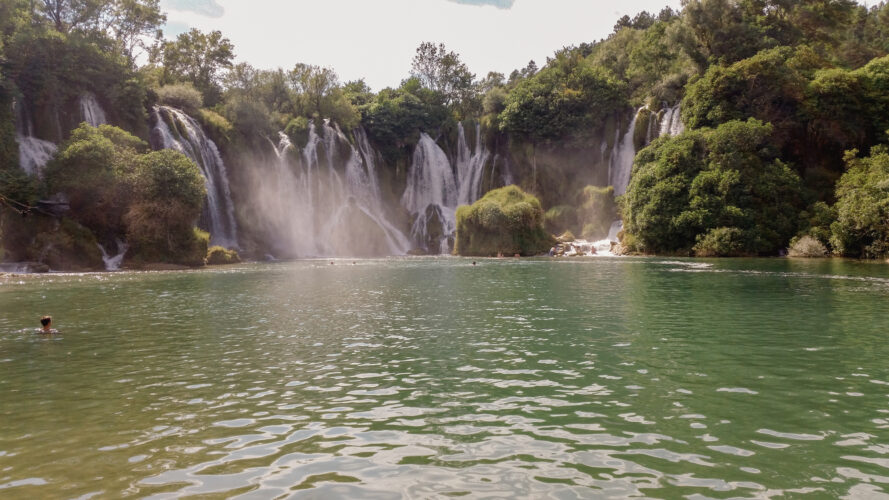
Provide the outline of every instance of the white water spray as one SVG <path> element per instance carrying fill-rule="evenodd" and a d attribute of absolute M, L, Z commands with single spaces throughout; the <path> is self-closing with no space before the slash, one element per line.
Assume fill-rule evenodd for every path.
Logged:
<path fill-rule="evenodd" d="M 636 151 L 634 140 L 637 119 L 644 108 L 639 108 L 633 118 L 626 132 L 620 140 L 614 147 L 610 161 L 610 173 L 609 184 L 613 186 L 615 196 L 619 196 L 625 194 L 630 178 Z"/>
<path fill-rule="evenodd" d="M 20 103 L 16 103 L 14 107 L 16 116 L 15 125 L 16 134 L 15 138 L 18 144 L 19 154 L 19 164 L 20 168 L 30 175 L 41 176 L 43 168 L 54 155 L 57 151 L 57 147 L 54 143 L 40 139 L 34 136 L 32 124 L 28 118 Z"/>
<path fill-rule="evenodd" d="M 665 108 L 661 120 L 659 133 L 659 137 L 670 136 L 676 136 L 680 134 L 684 131 L 685 127 L 681 119 L 681 103 L 679 103 L 670 108 Z"/>
<path fill-rule="evenodd" d="M 106 271 L 115 271 L 119 270 L 125 255 L 130 246 L 127 243 L 117 238 L 116 242 L 118 253 L 110 256 L 102 244 L 96 244 L 101 252 Z"/>
<path fill-rule="evenodd" d="M 376 166 L 378 154 L 372 147 L 364 130 L 360 127 L 354 131 L 355 147 L 338 127 L 325 120 L 320 126 L 310 125 L 306 146 L 300 150 L 293 145 L 286 134 L 279 132 L 273 175 L 262 175 L 255 179 L 252 192 L 259 222 L 270 236 L 276 253 L 296 257 L 402 255 L 409 249 L 410 243 L 388 218 L 383 206 Z"/>

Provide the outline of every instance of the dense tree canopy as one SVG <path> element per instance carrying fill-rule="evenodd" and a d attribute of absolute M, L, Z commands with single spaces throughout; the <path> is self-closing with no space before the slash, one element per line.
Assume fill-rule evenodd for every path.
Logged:
<path fill-rule="evenodd" d="M 626 231 L 642 251 L 656 253 L 688 253 L 692 251 L 700 255 L 755 255 L 775 253 L 784 246 L 796 230 L 800 201 L 800 188 L 798 176 L 779 159 L 772 138 L 773 126 L 752 120 L 727 122 L 713 129 L 705 128 L 687 132 L 677 137 L 660 139 L 639 154 L 627 193 L 622 204 Z"/>

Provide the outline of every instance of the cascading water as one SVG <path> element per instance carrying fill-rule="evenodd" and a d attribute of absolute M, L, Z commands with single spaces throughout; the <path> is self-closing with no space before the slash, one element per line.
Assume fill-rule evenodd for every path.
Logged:
<path fill-rule="evenodd" d="M 635 141 L 637 121 L 640 115 L 647 108 L 643 107 L 638 109 L 624 135 L 618 140 L 616 139 L 609 165 L 609 182 L 614 188 L 615 197 L 625 194 L 629 183 L 636 153 Z M 681 103 L 672 107 L 664 109 L 660 116 L 660 120 L 657 137 L 679 135 L 685 130 L 681 118 Z M 593 243 L 594 247 L 603 249 L 610 241 L 617 241 L 617 234 L 623 227 L 622 221 L 614 221 L 608 239 Z M 649 121 L 648 129 L 646 133 L 646 144 L 653 140 L 656 120 L 652 117 Z"/>
<path fill-rule="evenodd" d="M 230 248 L 238 248 L 237 229 L 234 217 L 234 210 L 225 165 L 214 142 L 208 138 L 198 122 L 180 110 L 164 106 L 155 106 L 152 113 L 154 124 L 151 136 L 152 146 L 156 149 L 172 149 L 182 153 L 197 164 L 205 179 L 207 196 L 201 220 L 202 227 L 211 233 L 211 244 L 224 246 Z"/>
<path fill-rule="evenodd" d="M 402 198 L 402 204 L 413 216 L 411 238 L 430 253 L 448 253 L 456 231 L 456 206 L 474 203 L 481 196 L 481 184 L 485 167 L 491 157 L 482 140 L 480 125 L 476 124 L 474 147 L 470 148 L 466 138 L 465 130 L 461 122 L 458 126 L 457 155 L 453 166 L 446 154 L 429 135 L 422 133 L 414 154 L 406 189 Z M 507 170 L 502 174 L 505 180 L 510 174 Z"/>
<path fill-rule="evenodd" d="M 609 184 L 614 187 L 614 193 L 616 197 L 625 194 L 630 178 L 636 151 L 634 140 L 635 140 L 635 130 L 638 117 L 644 108 L 640 108 L 634 116 L 626 132 L 620 140 L 616 144 L 612 152 L 609 171 Z"/>
<path fill-rule="evenodd" d="M 80 96 L 79 103 L 83 121 L 94 127 L 96 127 L 108 123 L 105 112 L 99 104 L 94 94 L 90 93 L 85 93 Z"/>
<path fill-rule="evenodd" d="M 42 176 L 42 169 L 55 154 L 57 150 L 57 146 L 52 142 L 39 139 L 33 135 L 33 126 L 20 102 L 14 104 L 16 118 L 15 122 L 16 136 L 15 136 L 19 149 L 19 164 L 20 168 L 30 175 Z"/>
<path fill-rule="evenodd" d="M 411 231 L 412 238 L 431 252 L 447 253 L 449 246 L 448 238 L 456 231 L 456 222 L 455 213 L 458 202 L 457 182 L 452 168 L 446 154 L 428 134 L 422 132 L 414 154 L 406 189 L 402 198 L 402 204 L 411 214 L 414 219 Z"/>
<path fill-rule="evenodd" d="M 684 131 L 685 127 L 681 119 L 681 102 L 672 107 L 664 109 L 663 117 L 661 119 L 659 137 L 668 136 L 675 136 L 680 134 Z"/>
<path fill-rule="evenodd" d="M 485 166 L 488 161 L 490 154 L 482 142 L 481 137 L 481 126 L 476 123 L 475 144 L 474 152 L 470 149 L 467 143 L 463 123 L 458 123 L 458 132 L 457 167 L 458 204 L 471 204 L 480 197 L 481 185 Z"/>
<path fill-rule="evenodd" d="M 377 154 L 370 144 L 364 130 L 360 127 L 354 131 L 356 148 L 339 128 L 325 120 L 321 126 L 311 125 L 305 147 L 300 152 L 285 133 L 280 133 L 275 155 L 274 175 L 257 179 L 253 190 L 259 221 L 270 235 L 277 254 L 298 257 L 327 256 L 363 256 L 402 255 L 410 248 L 409 240 L 387 219 L 382 203 L 376 168 Z"/>
<path fill-rule="evenodd" d="M 117 254 L 113 255 L 109 254 L 103 245 L 98 244 L 98 247 L 101 252 L 106 271 L 115 271 L 119 270 L 125 255 L 130 246 L 127 243 L 119 239 L 115 241 L 117 248 Z"/>

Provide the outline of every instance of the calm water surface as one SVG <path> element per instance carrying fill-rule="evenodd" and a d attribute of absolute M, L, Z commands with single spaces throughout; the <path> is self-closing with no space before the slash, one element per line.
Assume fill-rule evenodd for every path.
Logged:
<path fill-rule="evenodd" d="M 192 272 L 22 276 L 0 276 L 0 498 L 180 498 L 442 498 L 460 496 L 494 498 L 837 498 L 886 498 L 889 487 L 889 265 L 839 261 L 753 260 L 698 261 L 630 259 L 500 260 L 416 259 L 259 264 Z M 53 314 L 62 336 L 48 338 L 32 333 L 41 314 Z"/>

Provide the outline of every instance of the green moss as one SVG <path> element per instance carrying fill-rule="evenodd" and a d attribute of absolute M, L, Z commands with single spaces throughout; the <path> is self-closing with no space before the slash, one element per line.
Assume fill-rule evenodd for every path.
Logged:
<path fill-rule="evenodd" d="M 537 255 L 548 251 L 556 241 L 543 228 L 544 214 L 538 199 L 513 185 L 491 191 L 471 206 L 460 206 L 457 211 L 457 235 L 454 253 L 465 256 L 493 256 L 501 253 L 505 255 L 519 254 L 524 256 Z"/>
<path fill-rule="evenodd" d="M 637 151 L 645 146 L 647 140 L 649 127 L 652 120 L 656 119 L 656 114 L 647 108 L 643 108 L 637 114 L 634 132 L 634 140 L 635 150 Z"/>
<path fill-rule="evenodd" d="M 227 249 L 221 246 L 213 246 L 208 249 L 206 260 L 207 265 L 223 265 L 236 264 L 242 262 L 237 251 Z"/>
<path fill-rule="evenodd" d="M 213 141 L 219 145 L 231 142 L 231 135 L 234 129 L 232 124 L 225 118 L 219 114 L 211 110 L 205 108 L 198 111 L 196 117 Z"/>

